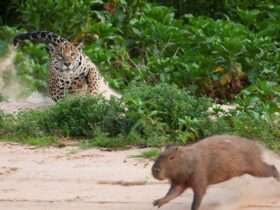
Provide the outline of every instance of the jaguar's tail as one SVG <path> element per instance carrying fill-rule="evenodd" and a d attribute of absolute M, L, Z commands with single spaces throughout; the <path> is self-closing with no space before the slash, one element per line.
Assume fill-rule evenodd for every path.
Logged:
<path fill-rule="evenodd" d="M 28 40 L 36 42 L 40 42 L 48 44 L 52 44 L 56 45 L 62 42 L 68 41 L 67 40 L 60 36 L 52 32 L 44 31 L 39 31 L 37 32 L 31 32 L 23 33 L 16 35 L 13 41 L 13 44 L 16 46 L 22 42 L 26 40 Z"/>

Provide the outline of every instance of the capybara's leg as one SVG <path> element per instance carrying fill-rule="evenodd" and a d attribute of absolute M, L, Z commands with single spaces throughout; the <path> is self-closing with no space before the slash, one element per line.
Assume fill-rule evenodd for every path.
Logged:
<path fill-rule="evenodd" d="M 193 187 L 193 191 L 194 195 L 193 196 L 193 200 L 191 208 L 191 210 L 198 210 L 204 195 L 205 195 L 207 186 L 201 182 L 199 183 Z"/>
<path fill-rule="evenodd" d="M 153 204 L 155 206 L 159 207 L 159 208 L 163 205 L 167 203 L 171 200 L 174 199 L 184 192 L 185 189 L 187 189 L 183 186 L 171 184 L 170 188 L 168 192 L 165 196 L 165 197 L 162 198 L 154 201 Z"/>
<path fill-rule="evenodd" d="M 195 192 L 194 190 L 194 195 L 192 204 L 191 209 L 192 210 L 198 210 L 202 200 L 205 193 L 206 192 Z"/>
<path fill-rule="evenodd" d="M 280 176 L 279 172 L 275 166 L 273 165 L 271 166 L 273 171 L 272 174 L 273 172 L 273 177 L 278 181 L 280 181 Z"/>
<path fill-rule="evenodd" d="M 279 173 L 277 169 L 274 165 L 270 165 L 264 162 L 262 162 L 258 164 L 253 168 L 253 170 L 248 173 L 250 174 L 257 177 L 273 177 L 277 180 L 280 181 L 280 177 Z"/>

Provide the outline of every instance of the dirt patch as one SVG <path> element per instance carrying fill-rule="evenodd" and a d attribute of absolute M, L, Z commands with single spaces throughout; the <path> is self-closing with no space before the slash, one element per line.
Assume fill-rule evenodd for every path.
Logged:
<path fill-rule="evenodd" d="M 0 209 L 21 210 L 72 210 L 76 209 L 91 210 L 105 210 L 103 209 L 114 210 L 120 209 L 129 210 L 146 210 L 157 209 L 152 206 L 152 201 L 157 198 L 163 196 L 169 186 L 167 182 L 158 182 L 152 178 L 150 170 L 152 162 L 145 160 L 131 158 L 131 156 L 140 154 L 144 150 L 136 150 L 118 151 L 112 152 L 93 149 L 87 150 L 81 150 L 77 147 L 73 146 L 69 146 L 61 149 L 55 148 L 48 148 L 34 149 L 33 147 L 7 143 L 0 143 L 0 180 Z M 201 210 L 272 210 L 280 209 L 280 184 L 273 179 L 260 179 L 247 176 L 243 176 L 221 184 L 210 187 L 201 207 Z M 174 209 L 181 210 L 190 209 L 192 194 L 190 190 L 178 198 L 166 205 L 161 209 L 170 210 Z M 268 162 L 276 164 L 280 169 L 280 161 L 277 155 L 268 152 L 266 155 Z"/>
<path fill-rule="evenodd" d="M 31 94 L 28 98 L 24 99 L 15 100 L 5 101 L 0 103 L 0 110 L 4 112 L 4 113 L 8 113 L 10 114 L 33 109 L 37 109 L 47 107 L 55 104 L 54 103 L 51 99 L 41 96 L 40 94 L 35 92 L 36 93 Z M 42 99 L 38 101 L 38 97 Z"/>

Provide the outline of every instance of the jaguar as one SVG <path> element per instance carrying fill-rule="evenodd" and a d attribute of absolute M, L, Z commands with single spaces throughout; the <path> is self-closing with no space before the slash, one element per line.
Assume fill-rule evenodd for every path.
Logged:
<path fill-rule="evenodd" d="M 81 93 L 86 93 L 92 95 L 100 95 L 107 99 L 114 97 L 121 98 L 121 95 L 111 88 L 100 72 L 98 68 L 82 50 L 82 44 L 75 45 L 74 43 L 55 33 L 46 31 L 37 31 L 33 32 L 21 33 L 16 35 L 13 41 L 14 46 L 18 47 L 19 45 L 27 40 L 34 42 L 44 43 L 47 45 L 50 56 L 49 73 L 48 85 L 50 97 L 55 101 L 57 101 L 63 98 L 68 94 Z"/>

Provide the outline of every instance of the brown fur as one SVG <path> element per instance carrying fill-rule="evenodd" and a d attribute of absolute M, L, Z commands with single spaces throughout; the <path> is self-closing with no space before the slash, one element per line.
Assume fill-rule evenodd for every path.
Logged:
<path fill-rule="evenodd" d="M 240 175 L 249 174 L 258 177 L 273 177 L 279 181 L 280 181 L 280 176 L 275 166 L 265 163 L 262 159 L 259 145 L 254 141 L 235 136 L 223 135 L 209 137 L 191 146 L 177 147 L 173 146 L 166 149 L 158 158 L 155 162 L 152 168 L 152 173 L 155 178 L 160 180 L 169 179 L 171 183 L 170 189 L 166 196 L 155 201 L 153 205 L 160 207 L 181 194 L 188 188 L 192 188 L 194 193 L 194 197 L 191 210 L 198 210 L 203 197 L 206 192 L 208 185 L 219 183 Z"/>

